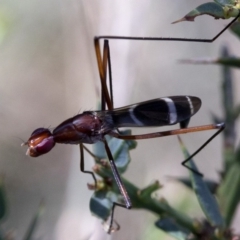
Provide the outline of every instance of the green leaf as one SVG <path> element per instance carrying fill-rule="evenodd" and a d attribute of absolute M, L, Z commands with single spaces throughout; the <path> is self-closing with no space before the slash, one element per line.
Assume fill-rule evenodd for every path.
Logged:
<path fill-rule="evenodd" d="M 113 158 L 118 169 L 121 173 L 125 172 L 129 163 L 131 159 L 130 157 L 129 150 L 136 148 L 137 144 L 137 142 L 133 140 L 126 140 L 118 139 L 110 137 L 107 137 L 107 141 L 110 149 L 113 156 Z M 103 144 L 100 142 L 101 143 L 96 143 L 94 147 L 94 151 L 96 156 L 102 159 L 107 159 L 106 152 Z M 130 135 L 131 131 L 130 130 L 126 130 L 121 132 L 122 135 Z"/>
<path fill-rule="evenodd" d="M 161 188 L 161 186 L 158 181 L 155 181 L 154 183 L 141 190 L 139 193 L 139 198 L 151 198 L 152 193 L 156 191 Z"/>
<path fill-rule="evenodd" d="M 199 175 L 190 170 L 189 171 L 193 190 L 194 190 L 198 199 L 200 205 L 205 215 L 213 227 L 214 226 L 222 228 L 224 227 L 224 221 L 221 215 L 219 207 L 215 197 L 212 195 L 207 185 L 204 181 L 202 177 Z M 187 150 L 180 137 L 179 136 L 179 141 L 183 152 L 186 159 L 190 156 Z M 191 159 L 187 164 L 187 166 L 194 170 L 194 171 L 199 172 L 193 160 Z"/>
<path fill-rule="evenodd" d="M 101 141 L 97 142 L 93 145 L 93 151 L 96 156 L 100 159 L 105 159 L 107 158 L 105 148 L 103 142 L 99 142 Z M 110 137 L 108 136 L 106 136 L 107 141 L 111 140 L 110 139 Z"/>
<path fill-rule="evenodd" d="M 233 112 L 233 119 L 236 120 L 239 118 L 240 112 L 240 105 L 236 105 L 238 106 L 234 107 Z"/>
<path fill-rule="evenodd" d="M 215 193 L 216 190 L 219 184 L 215 181 L 211 180 L 204 180 L 205 183 L 209 189 L 211 193 Z M 172 179 L 182 183 L 183 184 L 187 187 L 191 189 L 192 189 L 192 183 L 189 179 L 185 178 L 177 177 L 176 179 L 175 177 L 173 178 Z"/>
<path fill-rule="evenodd" d="M 119 171 L 119 172 L 123 173 L 126 169 L 131 159 L 129 153 L 129 147 L 126 142 L 127 141 L 123 140 L 113 138 L 108 142 L 109 148 L 110 148 L 113 155 L 113 158 L 116 165 Z"/>
<path fill-rule="evenodd" d="M 135 149 L 137 146 L 137 141 L 133 140 L 124 140 L 127 144 L 129 146 L 129 150 Z M 130 129 L 126 129 L 126 130 L 121 131 L 121 135 L 128 136 L 126 135 L 131 135 L 131 130 Z"/>
<path fill-rule="evenodd" d="M 4 187 L 4 183 L 3 176 L 0 176 L 0 220 L 2 220 L 6 214 L 7 206 L 5 192 Z"/>
<path fill-rule="evenodd" d="M 222 71 L 222 88 L 221 86 L 222 93 L 222 97 L 223 113 L 225 125 L 225 129 L 223 133 L 224 161 L 224 170 L 223 174 L 227 173 L 229 169 L 229 168 L 234 161 L 234 151 L 236 144 L 236 121 L 237 113 L 234 108 L 235 104 L 234 94 L 234 82 L 232 70 L 227 66 L 223 65 L 221 69 Z M 231 56 L 230 52 L 227 46 L 223 46 L 221 49 L 221 57 L 223 58 L 227 58 Z"/>
<path fill-rule="evenodd" d="M 239 145 L 235 153 L 235 159 L 234 160 L 239 163 L 240 163 L 240 147 Z"/>
<path fill-rule="evenodd" d="M 215 2 L 220 4 L 224 6 L 225 5 L 235 6 L 236 1 L 234 0 L 214 0 Z"/>
<path fill-rule="evenodd" d="M 204 4 L 203 4 L 199 6 L 193 10 L 191 11 L 182 18 L 178 20 L 173 22 L 173 24 L 176 23 L 184 21 L 194 21 L 194 20 L 197 16 L 204 15 L 208 15 L 212 16 L 217 19 L 219 18 L 223 18 L 224 20 L 225 16 L 223 7 L 219 4 L 213 2 L 209 2 Z"/>
<path fill-rule="evenodd" d="M 237 17 L 239 13 L 239 3 L 235 3 L 235 1 L 233 0 L 217 0 L 219 1 L 205 3 L 199 6 L 193 10 L 191 11 L 182 18 L 172 23 L 176 23 L 184 21 L 194 21 L 195 18 L 201 15 L 209 15 L 215 18 L 216 19 L 222 18 L 223 19 L 227 19 L 231 17 Z"/>
<path fill-rule="evenodd" d="M 161 219 L 155 222 L 155 226 L 162 230 L 173 237 L 179 240 L 186 240 L 190 233 L 190 232 L 185 229 L 182 227 L 181 227 L 175 222 L 170 218 L 161 218 Z"/>
<path fill-rule="evenodd" d="M 227 66 L 232 67 L 240 68 L 240 58 L 233 57 L 230 57 L 226 58 L 220 58 L 216 60 L 216 63 L 219 64 Z"/>
<path fill-rule="evenodd" d="M 43 203 L 41 202 L 35 215 L 32 220 L 26 233 L 24 238 L 22 239 L 26 240 L 30 240 L 34 239 L 33 236 L 34 232 L 35 232 L 40 219 L 43 213 L 44 207 Z"/>
<path fill-rule="evenodd" d="M 232 24 L 230 28 L 231 31 L 239 38 L 240 38 L 240 22 L 236 22 Z"/>
<path fill-rule="evenodd" d="M 236 161 L 232 163 L 227 172 L 218 190 L 218 193 L 219 203 L 221 207 L 222 212 L 226 222 L 227 226 L 230 226 L 239 203 L 240 197 L 240 190 L 239 192 L 240 186 L 240 161 L 239 156 L 240 154 L 236 154 Z"/>
<path fill-rule="evenodd" d="M 180 60 L 181 63 L 194 64 L 220 64 L 224 66 L 239 68 L 240 68 L 240 58 L 235 57 L 231 56 L 233 57 L 223 57 L 211 59 L 207 58 L 195 59 L 186 59 Z"/>
<path fill-rule="evenodd" d="M 118 199 L 117 194 L 109 191 L 103 190 L 99 190 L 101 191 L 94 192 L 94 193 L 90 200 L 90 210 L 92 213 L 94 215 L 106 221 L 110 215 L 110 214 L 112 210 L 113 202 L 117 202 Z"/>

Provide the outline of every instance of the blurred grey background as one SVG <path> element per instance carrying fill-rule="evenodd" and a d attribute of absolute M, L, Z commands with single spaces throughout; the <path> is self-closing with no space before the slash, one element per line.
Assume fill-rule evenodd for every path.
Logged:
<path fill-rule="evenodd" d="M 99 99 L 96 89 L 100 89 L 98 72 L 92 38 L 97 35 L 157 36 L 170 37 L 211 38 L 226 25 L 226 21 L 216 21 L 212 18 L 205 16 L 196 19 L 194 23 L 187 22 L 171 25 L 172 22 L 182 17 L 189 11 L 205 1 L 180 0 L 176 1 L 161 0 L 157 1 L 83 0 L 41 0 L 22 1 L 4 0 L 0 2 L 0 14 L 6 21 L 6 33 L 0 45 L 0 104 L 1 124 L 0 146 L 1 156 L 0 163 L 1 173 L 4 174 L 9 207 L 8 215 L 4 226 L 4 230 L 13 230 L 17 240 L 22 238 L 40 201 L 44 199 L 46 210 L 36 234 L 36 239 L 46 240 L 129 239 L 159 239 L 158 233 L 154 232 L 152 224 L 157 217 L 145 211 L 117 209 L 116 218 L 122 229 L 110 237 L 103 231 L 100 220 L 91 215 L 89 208 L 89 200 L 92 194 L 85 185 L 93 180 L 79 171 L 79 150 L 77 146 L 57 145 L 49 154 L 33 159 L 25 155 L 26 148 L 20 148 L 21 141 L 26 141 L 33 130 L 39 127 L 54 127 L 64 120 L 84 110 L 95 110 Z M 177 59 L 219 56 L 221 46 L 227 43 L 235 54 L 240 54 L 239 42 L 234 36 L 227 32 L 212 44 L 196 43 L 110 41 L 112 60 L 115 107 L 159 97 L 175 95 L 195 95 L 202 99 L 203 105 L 200 111 L 191 121 L 191 126 L 206 124 L 211 122 L 211 113 L 221 116 L 222 112 L 220 95 L 221 73 L 219 66 L 202 66 L 178 64 Z M 164 186 L 157 197 L 166 197 L 173 206 L 184 204 L 186 191 L 170 181 L 166 176 L 186 176 L 188 171 L 179 164 L 183 159 L 176 137 L 139 141 L 137 150 L 132 152 L 132 162 L 125 176 L 138 186 L 142 188 L 158 179 Z M 221 170 L 221 147 L 222 140 L 220 136 L 211 143 L 195 158 L 199 167 L 206 177 L 218 180 L 217 172 Z M 194 152 L 213 132 L 205 132 L 182 136 L 189 150 Z M 86 168 L 90 170 L 94 162 L 86 154 Z M 194 217 L 199 208 L 197 202 L 188 213 Z M 156 131 L 156 129 L 134 130 L 135 133 Z M 236 97 L 239 101 L 239 85 L 235 81 Z M 239 79 L 239 72 L 234 72 L 235 79 Z M 240 231 L 236 218 L 234 226 Z"/>

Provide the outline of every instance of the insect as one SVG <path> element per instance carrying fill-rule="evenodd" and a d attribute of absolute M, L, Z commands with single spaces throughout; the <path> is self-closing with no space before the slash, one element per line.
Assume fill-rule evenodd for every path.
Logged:
<path fill-rule="evenodd" d="M 116 231 L 112 228 L 115 205 L 129 209 L 133 206 L 119 174 L 109 147 L 105 138 L 106 135 L 121 139 L 144 139 L 160 137 L 207 130 L 217 129 L 217 132 L 210 137 L 203 145 L 188 158 L 181 163 L 188 168 L 185 164 L 224 129 L 224 123 L 192 127 L 187 127 L 191 117 L 201 108 L 201 101 L 198 97 L 192 96 L 174 96 L 155 99 L 135 104 L 120 108 L 114 109 L 113 103 L 112 82 L 109 39 L 130 40 L 170 41 L 207 42 L 212 42 L 218 38 L 239 16 L 233 20 L 219 33 L 213 39 L 195 39 L 173 38 L 152 38 L 148 37 L 144 38 L 138 37 L 112 36 L 100 36 L 94 38 L 94 43 L 100 76 L 102 92 L 102 102 L 101 111 L 87 111 L 77 115 L 64 121 L 51 132 L 46 128 L 39 128 L 34 131 L 28 140 L 24 145 L 28 146 L 27 154 L 33 157 L 37 157 L 47 153 L 54 147 L 56 143 L 75 144 L 80 144 L 81 160 L 80 165 L 83 172 L 91 174 L 96 182 L 96 178 L 92 172 L 84 170 L 83 153 L 83 143 L 87 143 L 91 144 L 101 140 L 104 144 L 105 148 L 113 174 L 120 192 L 123 196 L 124 204 L 114 202 L 108 232 Z M 180 123 L 180 129 L 139 135 L 135 135 L 123 136 L 118 130 L 118 128 L 125 127 L 146 127 L 171 125 Z M 100 44 L 100 39 L 104 39 L 103 53 L 101 57 Z M 108 91 L 107 82 L 107 69 L 108 71 L 109 81 L 110 91 Z M 106 111 L 106 104 L 108 109 Z"/>
<path fill-rule="evenodd" d="M 82 143 L 86 143 L 91 144 L 100 141 L 104 143 L 107 154 L 114 177 L 125 202 L 125 205 L 117 203 L 114 204 L 122 207 L 131 208 L 132 204 L 130 199 L 119 174 L 106 140 L 104 136 L 109 135 L 116 138 L 125 139 L 145 139 L 192 132 L 214 129 L 219 129 L 204 145 L 204 146 L 224 129 L 224 124 L 215 124 L 186 128 L 190 119 L 201 107 L 201 101 L 199 98 L 192 96 L 173 96 L 163 98 L 155 99 L 111 110 L 95 111 L 87 111 L 66 120 L 59 125 L 51 132 L 46 128 L 39 128 L 34 131 L 33 132 L 25 145 L 29 145 L 26 154 L 32 157 L 37 157 L 47 153 L 54 147 L 56 143 L 75 144 L 79 144 L 83 147 Z M 178 122 L 182 128 L 180 129 L 162 132 L 158 132 L 141 135 L 133 135 L 125 136 L 120 134 L 117 130 L 122 127 L 151 127 L 171 125 L 177 124 Z M 90 172 L 84 170 L 84 164 L 82 161 L 81 166 L 81 170 L 87 173 L 91 173 L 96 183 L 95 176 Z M 191 157 L 203 148 L 203 146 L 190 156 Z M 181 163 L 188 168 L 185 164 L 190 158 Z M 112 221 L 110 224 L 110 228 L 112 228 Z"/>

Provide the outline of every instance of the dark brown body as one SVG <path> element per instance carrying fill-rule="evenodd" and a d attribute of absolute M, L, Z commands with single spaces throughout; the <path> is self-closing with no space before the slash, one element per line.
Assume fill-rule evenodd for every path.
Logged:
<path fill-rule="evenodd" d="M 89 143 L 94 143 L 103 139 L 103 136 L 107 134 L 115 128 L 111 123 L 111 120 L 106 119 L 104 112 L 92 112 L 84 112 L 66 120 L 54 129 L 52 134 L 55 142 L 58 143 L 70 144 Z"/>
<path fill-rule="evenodd" d="M 50 151 L 54 147 L 56 143 L 73 144 L 86 143 L 91 144 L 99 141 L 103 141 L 106 134 L 114 136 L 116 135 L 116 128 L 127 127 L 149 127 L 171 125 L 178 123 L 180 123 L 181 127 L 186 127 L 190 119 L 199 109 L 201 105 L 201 101 L 199 98 L 191 96 L 173 96 L 171 97 L 159 98 L 140 103 L 127 106 L 109 111 L 110 110 L 102 111 L 87 111 L 68 119 L 55 128 L 51 134 L 50 129 L 43 128 L 39 128 L 34 131 L 28 141 L 25 143 L 28 147 L 27 154 L 33 157 L 37 157 Z"/>

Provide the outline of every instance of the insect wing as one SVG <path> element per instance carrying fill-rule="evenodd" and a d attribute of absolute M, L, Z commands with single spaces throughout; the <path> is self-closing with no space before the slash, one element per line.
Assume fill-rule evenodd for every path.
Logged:
<path fill-rule="evenodd" d="M 188 120 L 192 116 L 198 111 L 201 106 L 201 101 L 199 98 L 190 96 L 175 96 L 171 97 L 168 97 L 156 99 L 116 109 L 112 112 L 112 116 L 113 122 L 116 127 L 153 127 L 160 126 L 171 125 Z"/>

